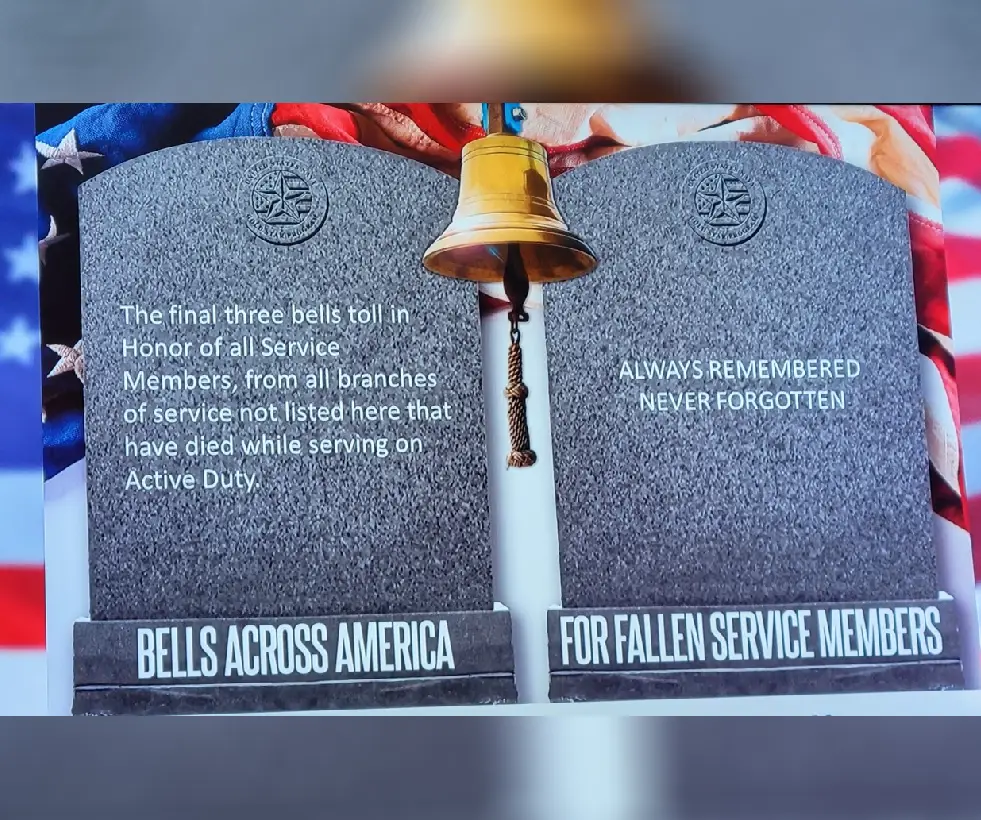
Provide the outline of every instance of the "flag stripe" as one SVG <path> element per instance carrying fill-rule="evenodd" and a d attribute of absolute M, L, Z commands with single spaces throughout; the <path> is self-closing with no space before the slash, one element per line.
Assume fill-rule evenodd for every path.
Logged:
<path fill-rule="evenodd" d="M 941 138 L 964 137 L 973 138 L 981 134 L 981 106 L 971 105 L 963 105 L 961 106 L 935 106 L 934 111 L 934 128 L 938 141 L 938 151 L 940 147 Z"/>
<path fill-rule="evenodd" d="M 44 716 L 49 714 L 47 681 L 48 675 L 46 654 L 44 649 L 0 650 L 0 716 Z"/>
<path fill-rule="evenodd" d="M 37 234 L 37 155 L 34 143 L 34 106 L 21 104 L 1 104 L 0 109 L 0 654 L 5 662 L 11 649 L 19 656 L 27 654 L 20 650 L 45 647 L 43 507 L 41 444 L 40 372 L 42 363 L 40 345 Z M 0 714 L 8 711 L 6 701 L 45 682 L 42 676 L 39 682 L 0 680 Z"/>
<path fill-rule="evenodd" d="M 981 422 L 981 356 L 976 355 L 958 358 L 956 365 L 956 373 L 959 390 L 960 407 L 962 424 L 971 424 Z M 977 455 L 981 458 L 981 450 Z"/>
<path fill-rule="evenodd" d="M 981 275 L 981 238 L 960 235 L 947 231 L 944 239 L 944 243 L 949 279 L 952 284 L 957 282 L 971 279 Z"/>
<path fill-rule="evenodd" d="M 0 522 L 5 522 L 6 526 L 0 527 L 0 565 L 43 564 L 44 558 L 43 527 L 43 475 L 40 470 L 28 471 L 10 471 L 0 470 Z"/>
<path fill-rule="evenodd" d="M 0 647 L 13 648 L 42 648 L 45 644 L 45 586 L 43 565 L 26 565 L 22 566 L 0 565 Z"/>
<path fill-rule="evenodd" d="M 981 142 L 971 135 L 959 134 L 938 140 L 938 163 L 944 174 L 944 186 L 953 181 L 962 181 L 977 188 L 981 188 Z"/>
<path fill-rule="evenodd" d="M 981 275 L 973 278 L 963 278 L 949 285 L 949 294 L 955 355 L 962 357 L 972 357 L 981 355 Z"/>
<path fill-rule="evenodd" d="M 967 509 L 968 507 L 968 519 L 972 532 L 977 536 L 981 527 L 981 495 L 973 495 L 968 500 Z M 976 557 L 978 553 L 978 545 L 976 541 L 974 550 Z M 979 591 L 981 591 L 981 585 L 979 585 Z M 975 571 L 977 575 L 977 565 Z"/>
<path fill-rule="evenodd" d="M 946 209 L 943 218 L 945 232 L 949 234 L 977 239 L 981 238 L 981 195 L 976 187 L 971 183 L 958 178 L 947 178 L 941 184 L 941 196 Z"/>
<path fill-rule="evenodd" d="M 965 476 L 966 490 L 969 497 L 981 496 L 981 461 L 972 461 L 965 465 Z M 967 424 L 962 429 L 962 442 L 965 450 L 974 454 L 981 454 L 981 421 L 973 424 Z"/>
<path fill-rule="evenodd" d="M 962 426 L 961 433 L 965 490 L 967 494 L 968 523 L 973 532 L 975 556 L 981 555 L 981 107 L 975 106 L 937 107 L 935 114 L 938 166 L 940 174 L 945 234 L 945 252 L 948 272 L 952 338 L 956 357 L 956 373 Z M 976 559 L 975 576 L 981 574 L 981 564 Z"/>

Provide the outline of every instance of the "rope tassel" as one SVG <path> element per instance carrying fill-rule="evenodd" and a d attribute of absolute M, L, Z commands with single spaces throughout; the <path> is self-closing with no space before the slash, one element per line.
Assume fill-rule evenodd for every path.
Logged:
<path fill-rule="evenodd" d="M 512 340 L 508 353 L 508 382 L 505 392 L 508 402 L 508 420 L 511 449 L 507 461 L 508 467 L 528 467 L 536 464 L 537 456 L 530 446 L 530 435 L 528 427 L 526 401 L 529 390 L 522 380 L 522 354 L 520 344 L 520 335 L 515 325 L 512 330 Z"/>
<path fill-rule="evenodd" d="M 512 309 L 509 315 L 511 326 L 511 342 L 508 352 L 508 383 L 504 392 L 508 402 L 508 421 L 511 450 L 507 459 L 508 467 L 524 468 L 536 464 L 537 456 L 530 446 L 530 435 L 528 427 L 526 402 L 529 391 L 523 380 L 523 367 L 519 323 L 529 318 L 523 307 L 529 291 L 529 283 L 521 261 L 519 248 L 510 246 L 505 263 L 504 284 Z"/>

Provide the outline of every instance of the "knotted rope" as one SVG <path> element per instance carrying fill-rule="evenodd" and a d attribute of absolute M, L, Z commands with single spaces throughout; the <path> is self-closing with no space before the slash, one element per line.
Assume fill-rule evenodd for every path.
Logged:
<path fill-rule="evenodd" d="M 507 459 L 507 467 L 530 467 L 536 463 L 537 455 L 530 447 L 530 435 L 528 427 L 526 402 L 529 391 L 523 380 L 523 367 L 519 323 L 528 321 L 525 305 L 529 289 L 529 283 L 522 262 L 519 249 L 514 245 L 508 247 L 504 270 L 504 287 L 512 308 L 508 315 L 511 324 L 510 337 L 511 341 L 508 352 L 508 382 L 504 392 L 508 402 L 508 422 L 511 450 Z"/>

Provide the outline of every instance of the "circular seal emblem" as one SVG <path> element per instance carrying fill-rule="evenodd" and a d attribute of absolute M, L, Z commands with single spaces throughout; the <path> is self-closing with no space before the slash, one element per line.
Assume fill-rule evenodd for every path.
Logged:
<path fill-rule="evenodd" d="M 296 244 L 307 240 L 319 230 L 326 217 L 329 203 L 325 185 L 309 168 L 292 158 L 278 157 L 262 160 L 251 167 L 243 180 L 242 191 L 249 229 L 258 237 L 270 243 L 284 245 Z"/>
<path fill-rule="evenodd" d="M 762 186 L 750 177 L 743 168 L 727 164 L 706 164 L 694 168 L 687 178 L 683 194 L 682 209 L 691 228 L 704 239 L 718 245 L 735 245 L 747 241 L 758 231 L 764 220 L 766 212 L 766 197 Z"/>

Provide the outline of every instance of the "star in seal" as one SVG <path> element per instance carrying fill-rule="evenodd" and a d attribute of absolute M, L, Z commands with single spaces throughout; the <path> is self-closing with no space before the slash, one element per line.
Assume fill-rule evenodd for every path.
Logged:
<path fill-rule="evenodd" d="M 750 209 L 750 197 L 745 184 L 731 175 L 712 174 L 702 182 L 697 194 L 698 210 L 710 225 L 718 227 L 737 226 L 744 221 Z"/>
<path fill-rule="evenodd" d="M 305 214 L 309 209 L 310 191 L 306 182 L 297 175 L 280 172 L 272 179 L 262 180 L 265 184 L 257 187 L 256 192 L 261 210 L 256 209 L 268 223 L 296 225 L 302 222 Z"/>

